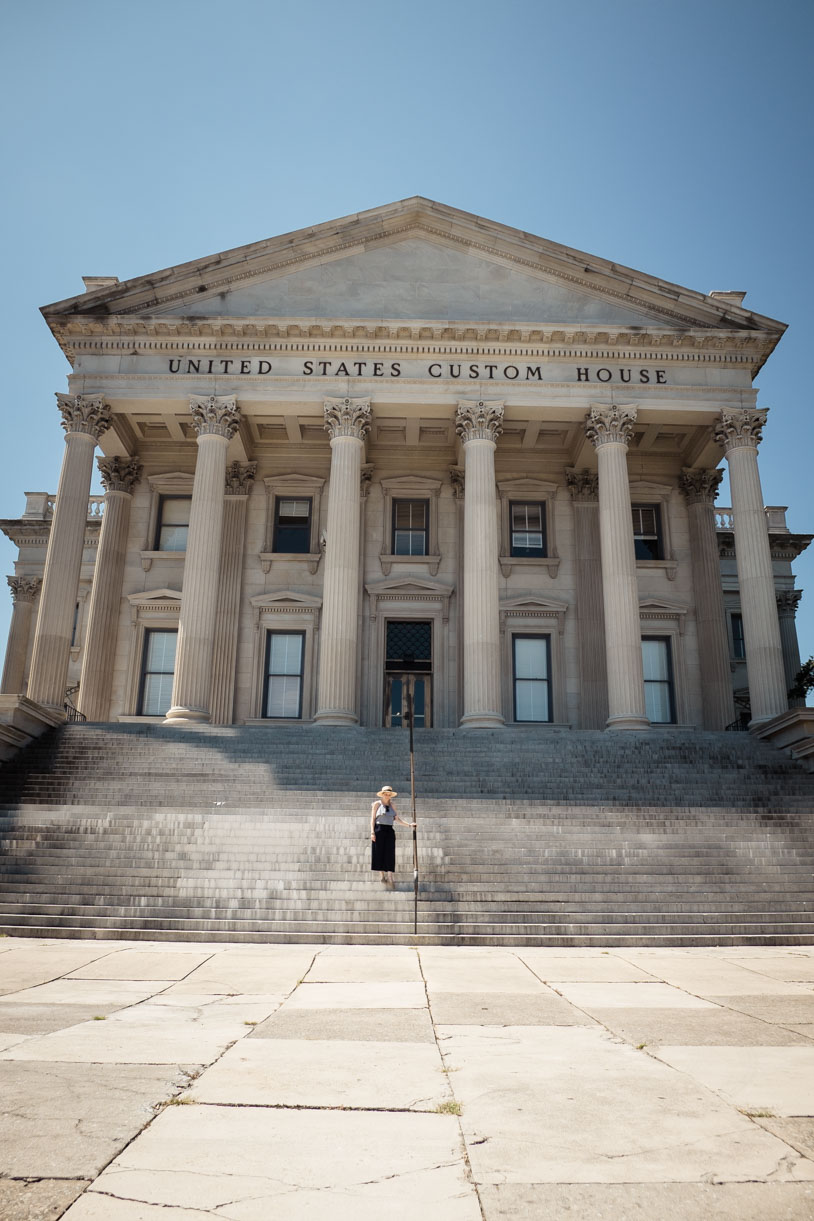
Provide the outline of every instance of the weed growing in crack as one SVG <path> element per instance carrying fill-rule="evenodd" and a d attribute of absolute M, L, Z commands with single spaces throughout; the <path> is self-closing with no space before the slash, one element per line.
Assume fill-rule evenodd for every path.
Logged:
<path fill-rule="evenodd" d="M 459 1116 L 462 1114 L 462 1108 L 460 1103 L 454 1100 L 450 1100 L 438 1104 L 435 1109 L 435 1113 Z"/>
<path fill-rule="evenodd" d="M 739 1108 L 740 1113 L 746 1117 L 751 1118 L 776 1118 L 775 1114 L 772 1110 L 760 1108 L 758 1109 L 749 1109 Z"/>

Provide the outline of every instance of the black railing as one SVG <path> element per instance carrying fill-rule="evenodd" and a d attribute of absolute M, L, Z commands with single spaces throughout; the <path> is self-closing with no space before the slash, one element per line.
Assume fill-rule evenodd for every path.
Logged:
<path fill-rule="evenodd" d="M 65 693 L 64 708 L 66 721 L 71 722 L 86 722 L 86 716 L 77 708 L 72 699 L 73 691 Z"/>

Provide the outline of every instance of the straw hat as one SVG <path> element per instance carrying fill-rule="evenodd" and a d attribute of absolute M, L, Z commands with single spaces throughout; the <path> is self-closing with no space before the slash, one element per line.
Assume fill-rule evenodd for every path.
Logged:
<path fill-rule="evenodd" d="M 391 798 L 396 796 L 399 794 L 387 784 L 382 789 L 378 791 L 376 795 L 381 798 Z"/>

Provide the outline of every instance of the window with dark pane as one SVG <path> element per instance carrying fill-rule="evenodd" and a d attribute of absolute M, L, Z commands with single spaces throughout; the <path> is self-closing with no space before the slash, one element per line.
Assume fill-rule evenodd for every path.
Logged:
<path fill-rule="evenodd" d="M 157 630 L 148 629 L 145 634 L 138 715 L 149 716 L 165 715 L 170 708 L 176 655 L 177 631 Z"/>
<path fill-rule="evenodd" d="M 643 637 L 642 642 L 642 651 L 646 717 L 652 723 L 673 723 L 675 719 L 675 708 L 670 640 L 664 637 Z"/>
<path fill-rule="evenodd" d="M 511 502 L 510 506 L 511 528 L 511 555 L 517 557 L 542 557 L 546 556 L 545 505 L 539 502 L 525 503 Z"/>
<path fill-rule="evenodd" d="M 273 551 L 279 553 L 310 553 L 311 531 L 311 516 L 312 502 L 310 498 L 277 497 L 275 503 L 275 516 L 273 538 Z"/>
<path fill-rule="evenodd" d="M 745 640 L 743 626 L 743 618 L 741 612 L 733 612 L 731 616 L 733 655 L 736 660 L 745 660 L 746 653 L 745 648 Z"/>
<path fill-rule="evenodd" d="M 387 623 L 386 642 L 386 670 L 391 671 L 420 671 L 429 672 L 432 668 L 432 626 L 430 621 L 391 621 Z"/>
<path fill-rule="evenodd" d="M 633 504 L 632 511 L 635 554 L 637 560 L 654 560 L 663 559 L 663 550 L 661 524 L 661 514 L 659 505 Z"/>
<path fill-rule="evenodd" d="M 274 719 L 278 718 L 299 719 L 302 715 L 302 684 L 304 649 L 304 633 L 267 632 L 263 717 Z"/>
<path fill-rule="evenodd" d="M 171 496 L 160 496 L 155 550 L 160 551 L 178 552 L 186 550 L 191 508 L 191 497 Z"/>
<path fill-rule="evenodd" d="M 427 538 L 429 511 L 429 500 L 402 500 L 393 500 L 393 532 L 392 555 L 428 555 Z"/>
<path fill-rule="evenodd" d="M 552 707 L 550 683 L 550 638 L 546 636 L 516 635 L 513 639 L 514 720 L 518 722 L 550 722 L 552 718 Z"/>

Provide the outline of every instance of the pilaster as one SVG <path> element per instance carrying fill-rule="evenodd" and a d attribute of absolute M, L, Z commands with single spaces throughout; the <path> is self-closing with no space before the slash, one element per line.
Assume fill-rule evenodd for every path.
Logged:
<path fill-rule="evenodd" d="M 678 481 L 687 503 L 698 641 L 703 723 L 704 729 L 721 730 L 733 721 L 735 715 L 733 701 L 728 642 L 714 511 L 714 503 L 723 474 L 723 470 L 684 468 Z"/>
<path fill-rule="evenodd" d="M 566 482 L 572 498 L 575 541 L 575 611 L 577 624 L 580 686 L 580 726 L 583 730 L 604 728 L 608 718 L 608 691 L 599 520 L 598 473 L 590 470 L 566 470 Z"/>
<path fill-rule="evenodd" d="M 247 504 L 256 473 L 257 464 L 233 461 L 226 470 L 224 513 L 213 654 L 211 709 L 212 724 L 229 724 L 233 723 L 236 666 Z"/>

